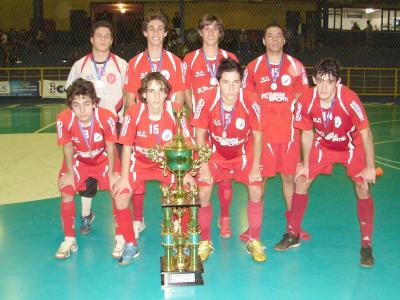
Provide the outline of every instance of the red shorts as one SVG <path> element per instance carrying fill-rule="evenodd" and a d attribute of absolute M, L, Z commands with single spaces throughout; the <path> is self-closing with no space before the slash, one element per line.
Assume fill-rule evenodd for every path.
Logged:
<path fill-rule="evenodd" d="M 98 190 L 109 190 L 108 165 L 108 159 L 97 165 L 89 165 L 76 160 L 73 163 L 73 167 L 75 183 L 75 189 L 66 186 L 59 192 L 65 192 L 65 193 L 74 195 L 77 192 L 86 190 L 86 181 L 90 176 L 98 181 Z M 59 173 L 59 178 L 67 173 L 67 169 L 64 161 L 62 167 Z"/>
<path fill-rule="evenodd" d="M 175 179 L 173 174 L 167 170 L 167 176 L 164 176 L 161 168 L 156 169 L 147 169 L 135 167 L 130 173 L 130 178 L 129 178 L 132 190 L 134 194 L 143 194 L 145 191 L 145 182 L 150 180 L 154 180 L 159 181 L 164 185 L 170 185 L 174 183 Z"/>
<path fill-rule="evenodd" d="M 296 136 L 293 142 L 283 143 L 263 143 L 262 156 L 261 155 L 262 175 L 263 178 L 268 177 L 274 177 L 277 173 L 289 175 L 295 175 L 297 166 L 300 161 L 300 155 L 301 143 L 300 138 Z"/>
<path fill-rule="evenodd" d="M 324 148 L 318 148 L 314 146 L 312 147 L 309 160 L 309 178 L 313 179 L 320 174 L 332 174 L 333 164 L 336 163 L 342 163 L 346 167 L 348 176 L 350 176 L 354 182 L 364 182 L 361 176 L 357 176 L 366 166 L 365 153 L 364 149 L 361 144 L 352 151 L 337 151 Z"/>
<path fill-rule="evenodd" d="M 263 183 L 262 180 L 250 183 L 249 178 L 250 173 L 253 163 L 253 161 L 251 157 L 244 155 L 239 158 L 229 160 L 215 159 L 211 158 L 211 159 L 208 163 L 212 178 L 212 183 L 216 183 L 227 180 L 234 180 L 242 183 L 248 185 L 259 185 Z M 199 180 L 201 176 L 197 176 L 197 182 L 199 186 L 209 186 L 209 184 Z"/>

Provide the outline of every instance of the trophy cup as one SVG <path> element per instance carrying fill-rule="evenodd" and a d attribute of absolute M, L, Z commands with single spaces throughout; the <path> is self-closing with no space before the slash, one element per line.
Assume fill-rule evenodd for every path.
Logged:
<path fill-rule="evenodd" d="M 159 163 L 164 175 L 167 176 L 167 168 L 176 176 L 176 183 L 172 186 L 167 186 L 161 185 L 161 204 L 163 211 L 163 218 L 161 235 L 162 237 L 162 246 L 164 249 L 164 256 L 160 258 L 161 287 L 196 285 L 204 285 L 202 276 L 203 270 L 202 262 L 198 254 L 198 247 L 200 239 L 200 234 L 197 219 L 200 205 L 197 186 L 190 186 L 189 191 L 185 191 L 183 184 L 183 179 L 186 173 L 190 172 L 192 176 L 196 175 L 201 163 L 207 162 L 211 154 L 211 150 L 206 147 L 197 147 L 187 143 L 181 132 L 180 124 L 183 117 L 183 111 L 176 112 L 178 127 L 177 131 L 172 140 L 161 148 L 159 145 L 147 151 L 147 156 L 153 161 Z M 187 228 L 187 233 L 182 232 L 181 219 L 187 209 L 190 213 L 190 217 Z M 175 222 L 179 225 L 174 227 L 173 216 L 175 215 L 177 219 Z M 193 156 L 196 150 L 198 153 L 198 157 L 195 161 Z"/>

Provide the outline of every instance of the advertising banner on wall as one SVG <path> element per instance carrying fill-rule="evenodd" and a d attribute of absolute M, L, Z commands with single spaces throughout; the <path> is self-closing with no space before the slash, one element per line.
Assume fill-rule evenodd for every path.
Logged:
<path fill-rule="evenodd" d="M 7 82 L 3 81 L 0 81 L 0 97 L 36 97 L 40 96 L 39 91 L 39 82 L 37 81 L 11 81 Z"/>
<path fill-rule="evenodd" d="M 66 94 L 64 90 L 64 87 L 66 83 L 66 81 L 60 80 L 45 80 L 44 79 L 43 84 L 42 98 L 66 98 Z"/>

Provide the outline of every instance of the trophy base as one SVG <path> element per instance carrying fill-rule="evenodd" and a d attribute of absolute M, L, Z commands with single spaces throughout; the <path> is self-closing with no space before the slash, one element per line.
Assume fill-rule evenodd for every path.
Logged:
<path fill-rule="evenodd" d="M 205 285 L 202 276 L 203 268 L 201 263 L 200 266 L 199 271 L 195 272 L 187 271 L 180 272 L 176 271 L 171 272 L 163 271 L 162 257 L 161 256 L 160 261 L 161 284 L 162 288 L 174 287 L 181 286 L 188 286 Z"/>

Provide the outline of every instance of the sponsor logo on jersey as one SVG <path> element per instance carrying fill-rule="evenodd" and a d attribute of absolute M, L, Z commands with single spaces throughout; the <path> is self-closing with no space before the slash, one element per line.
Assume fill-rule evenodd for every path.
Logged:
<path fill-rule="evenodd" d="M 99 142 L 103 140 L 103 136 L 99 133 L 97 132 L 95 133 L 94 134 L 94 142 Z"/>
<path fill-rule="evenodd" d="M 117 77 L 116 76 L 114 73 L 110 73 L 108 74 L 107 75 L 107 82 L 110 84 L 114 84 L 116 80 Z"/>
<path fill-rule="evenodd" d="M 316 123 L 322 123 L 322 121 L 320 117 L 313 117 L 313 122 Z"/>
<path fill-rule="evenodd" d="M 240 141 L 237 137 L 231 138 L 223 138 L 212 133 L 212 138 L 216 141 L 222 146 L 226 146 L 231 147 L 238 146 L 244 143 L 246 139 L 241 139 Z"/>
<path fill-rule="evenodd" d="M 346 137 L 345 136 L 339 137 L 337 133 L 331 132 L 327 134 L 326 134 L 324 138 L 325 140 L 335 142 L 342 142 L 346 141 Z"/>
<path fill-rule="evenodd" d="M 137 133 L 138 138 L 139 137 L 142 137 L 147 138 L 147 136 L 146 131 L 140 131 L 140 129 Z"/>
<path fill-rule="evenodd" d="M 203 107 L 205 103 L 204 99 L 202 98 L 201 97 L 196 107 L 194 114 L 194 119 L 199 119 L 200 114 Z"/>
<path fill-rule="evenodd" d="M 289 75 L 285 74 L 283 76 L 282 74 L 281 81 L 282 85 L 285 86 L 289 86 L 291 83 L 291 77 Z"/>
<path fill-rule="evenodd" d="M 56 124 L 58 136 L 59 139 L 62 139 L 63 135 L 62 129 L 63 125 L 63 122 L 59 120 L 57 120 L 57 126 Z"/>
<path fill-rule="evenodd" d="M 71 141 L 77 144 L 81 143 L 80 142 L 79 138 L 77 137 L 71 137 Z"/>
<path fill-rule="evenodd" d="M 297 109 L 295 117 L 295 121 L 301 121 L 301 115 L 302 105 L 301 103 L 297 103 Z"/>
<path fill-rule="evenodd" d="M 93 158 L 97 156 L 103 152 L 104 150 L 104 148 L 99 148 L 89 151 L 76 151 L 77 155 L 83 158 Z"/>
<path fill-rule="evenodd" d="M 221 126 L 221 121 L 218 119 L 214 119 L 214 121 L 213 122 L 215 126 Z"/>
<path fill-rule="evenodd" d="M 362 111 L 360 107 L 356 101 L 354 99 L 350 104 L 350 106 L 355 112 L 360 120 L 360 121 L 364 121 L 364 116 Z"/>
<path fill-rule="evenodd" d="M 265 99 L 269 101 L 270 102 L 287 102 L 288 100 L 284 92 L 268 92 L 266 93 L 262 93 L 261 95 L 261 99 Z"/>
<path fill-rule="evenodd" d="M 208 90 L 214 88 L 212 87 L 207 86 L 203 86 L 197 89 L 198 94 L 201 94 L 207 91 Z"/>
<path fill-rule="evenodd" d="M 130 116 L 128 115 L 127 114 L 124 118 L 124 120 L 122 128 L 120 134 L 121 136 L 125 136 L 127 132 L 128 127 L 131 120 Z"/>
<path fill-rule="evenodd" d="M 196 71 L 195 73 L 195 77 L 201 77 L 206 75 L 201 69 L 200 71 Z"/>
<path fill-rule="evenodd" d="M 237 118 L 236 120 L 236 124 L 235 124 L 237 129 L 242 130 L 243 130 L 243 129 L 245 126 L 245 120 L 241 118 Z"/>
<path fill-rule="evenodd" d="M 147 156 L 147 148 L 146 148 L 139 146 L 135 146 L 135 152 L 138 152 L 146 156 Z"/>
<path fill-rule="evenodd" d="M 336 116 L 334 120 L 334 124 L 335 128 L 339 128 L 342 123 L 340 116 Z"/>
<path fill-rule="evenodd" d="M 109 124 L 111 131 L 112 135 L 115 135 L 115 130 L 116 126 L 115 122 L 113 118 L 109 117 L 107 120 L 108 125 Z"/>
<path fill-rule="evenodd" d="M 90 75 L 86 75 L 85 78 L 86 80 L 91 81 L 95 79 L 94 75 L 92 74 L 88 74 Z"/>
<path fill-rule="evenodd" d="M 170 75 L 169 71 L 167 70 L 161 70 L 161 74 L 165 77 L 165 79 L 169 80 L 171 76 Z"/>
<path fill-rule="evenodd" d="M 163 141 L 167 141 L 171 140 L 173 135 L 171 130 L 169 129 L 165 129 L 164 131 L 163 129 L 162 137 L 161 137 Z"/>
<path fill-rule="evenodd" d="M 149 72 L 144 72 L 140 74 L 140 79 L 143 79 L 148 73 Z"/>
<path fill-rule="evenodd" d="M 269 82 L 270 80 L 269 76 L 262 76 L 260 80 L 260 84 L 261 83 Z"/>

